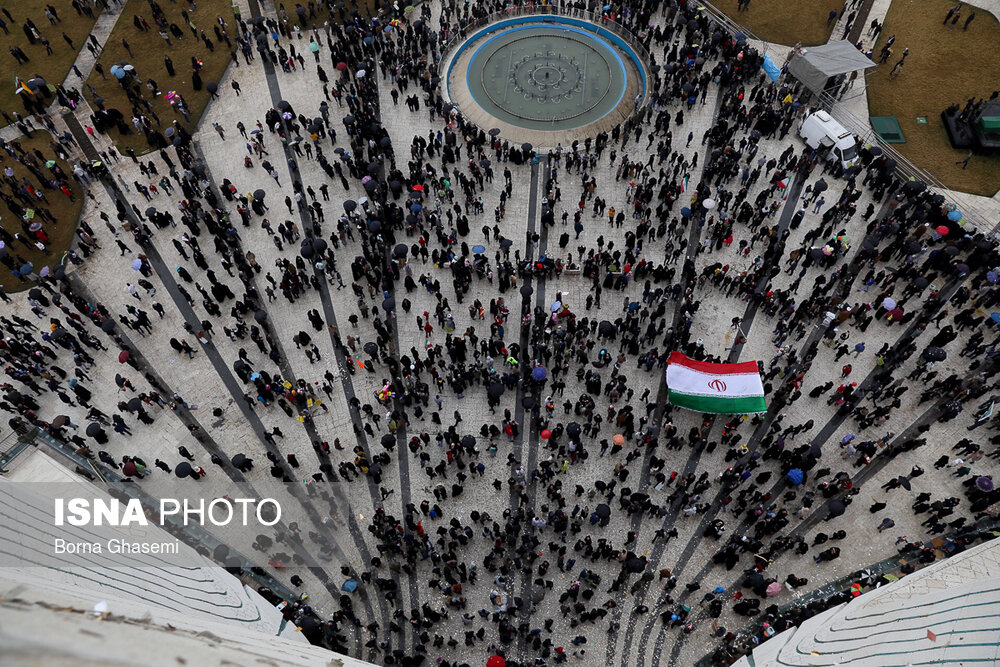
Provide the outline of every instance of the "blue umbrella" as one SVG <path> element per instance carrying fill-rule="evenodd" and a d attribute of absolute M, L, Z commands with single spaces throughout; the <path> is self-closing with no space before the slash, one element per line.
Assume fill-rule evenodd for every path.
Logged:
<path fill-rule="evenodd" d="M 422 205 L 418 203 L 415 203 L 411 205 L 410 209 L 415 213 L 422 211 Z"/>
<path fill-rule="evenodd" d="M 486 249 L 483 245 L 476 245 L 472 247 L 472 249 L 473 253 L 480 254 L 480 253 L 484 253 Z"/>
<path fill-rule="evenodd" d="M 532 378 L 537 381 L 545 380 L 547 374 L 546 370 L 542 367 L 539 366 L 534 368 L 532 372 Z"/>
<path fill-rule="evenodd" d="M 1000 280 L 1000 276 L 994 271 L 989 271 L 987 274 L 987 279 L 990 284 L 996 284 Z"/>
<path fill-rule="evenodd" d="M 371 45 L 374 41 L 372 37 L 371 36 L 367 36 L 363 39 L 363 43 L 366 45 Z"/>
<path fill-rule="evenodd" d="M 1000 312 L 995 312 L 991 314 L 991 319 L 996 323 L 1000 324 Z"/>
<path fill-rule="evenodd" d="M 23 276 L 27 276 L 31 274 L 33 270 L 33 266 L 31 263 L 27 263 L 21 266 L 20 273 Z"/>
<path fill-rule="evenodd" d="M 804 474 L 802 470 L 797 468 L 794 468 L 787 473 L 788 479 L 795 485 L 801 484 L 804 478 Z"/>
<path fill-rule="evenodd" d="M 347 579 L 342 586 L 342 590 L 349 593 L 353 593 L 357 588 L 358 585 L 356 579 Z"/>
<path fill-rule="evenodd" d="M 956 222 L 962 219 L 962 214 L 959 210 L 954 210 L 947 213 L 947 217 L 949 221 Z"/>
<path fill-rule="evenodd" d="M 691 213 L 691 212 L 690 208 L 686 207 L 682 207 L 680 211 L 682 217 L 686 218 L 690 217 Z"/>
<path fill-rule="evenodd" d="M 137 258 L 135 259 L 134 259 L 131 265 L 133 270 L 137 271 L 141 269 L 142 265 L 142 260 Z"/>

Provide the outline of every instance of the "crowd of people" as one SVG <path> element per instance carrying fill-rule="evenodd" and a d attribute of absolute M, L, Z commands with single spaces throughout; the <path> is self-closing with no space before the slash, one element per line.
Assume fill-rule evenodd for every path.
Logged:
<path fill-rule="evenodd" d="M 761 72 L 762 55 L 690 3 L 650 0 L 605 6 L 604 17 L 631 31 L 650 54 L 652 76 L 644 105 L 621 126 L 582 141 L 537 150 L 467 123 L 442 93 L 442 47 L 475 19 L 506 9 L 500 2 L 383 8 L 373 16 L 322 2 L 237 16 L 223 30 L 244 79 L 274 74 L 276 89 L 307 78 L 316 98 L 248 110 L 234 128 L 215 121 L 202 132 L 246 145 L 238 158 L 203 157 L 187 132 L 148 131 L 156 153 L 77 160 L 73 175 L 41 172 L 35 157 L 7 148 L 47 187 L 70 195 L 104 189 L 114 208 L 87 207 L 78 231 L 80 255 L 130 259 L 136 279 L 84 296 L 61 265 L 24 294 L 36 319 L 3 315 L 4 408 L 14 429 L 42 428 L 77 451 L 138 481 L 161 471 L 211 484 L 211 465 L 257 479 L 253 459 L 266 455 L 272 478 L 316 488 L 345 483 L 352 503 L 371 496 L 359 531 L 326 491 L 334 521 L 256 538 L 271 573 L 302 596 L 284 609 L 313 642 L 386 664 L 478 664 L 494 653 L 511 665 L 624 660 L 659 633 L 678 655 L 690 633 L 716 637 L 715 663 L 728 664 L 753 644 L 731 624 L 750 616 L 780 630 L 850 596 L 851 591 L 781 613 L 767 598 L 838 578 L 825 573 L 869 516 L 851 505 L 868 479 L 905 458 L 910 472 L 889 478 L 869 512 L 890 535 L 905 511 L 926 515 L 927 536 L 903 535 L 891 546 L 931 561 L 930 535 L 952 531 L 954 551 L 976 542 L 997 513 L 986 451 L 1000 436 L 967 435 L 935 466 L 927 456 L 961 419 L 991 428 L 999 257 L 991 239 L 961 226 L 945 196 L 896 175 L 893 162 L 871 145 L 846 169 L 790 136 L 806 111 L 794 80 L 771 83 Z M 203 348 L 226 356 L 252 422 L 276 424 L 231 460 L 189 452 L 149 454 L 130 434 L 170 409 L 188 420 L 188 402 L 143 365 L 143 347 L 167 341 L 182 363 L 197 364 Z M 701 361 L 736 361 L 746 348 L 769 351 L 760 364 L 770 410 L 752 417 L 704 415 L 676 410 L 665 401 L 664 374 L 670 350 Z M 299 534 L 307 534 L 324 562 L 349 549 L 338 574 L 367 588 L 354 597 L 288 566 L 311 549 Z M 118 358 L 116 404 L 94 404 L 93 375 L 99 358 Z M 924 472 L 929 476 L 953 473 L 953 486 L 901 497 Z M 346 404 L 341 428 L 325 431 L 330 407 Z M 53 129 L 57 148 L 75 152 L 74 139 Z M 304 439 L 317 456 L 310 462 L 290 445 Z M 16 188 L 7 208 L 23 210 L 25 193 Z M 840 521 L 830 535 L 815 530 L 821 520 Z M 707 562 L 698 574 L 689 560 L 698 549 Z M 394 119 L 432 130 L 407 134 Z M 268 185 L 247 191 L 248 173 Z M 534 186 L 541 207 L 527 212 Z M 669 544 L 684 534 L 681 555 Z"/>

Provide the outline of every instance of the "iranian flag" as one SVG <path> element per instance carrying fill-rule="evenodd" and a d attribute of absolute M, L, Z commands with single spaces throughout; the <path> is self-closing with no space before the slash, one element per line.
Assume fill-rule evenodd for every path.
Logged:
<path fill-rule="evenodd" d="M 725 363 L 711 363 L 692 360 L 682 353 L 675 351 L 670 354 L 666 374 L 669 401 L 672 405 L 705 413 L 724 414 L 741 414 L 766 412 L 763 387 L 757 362 Z"/>

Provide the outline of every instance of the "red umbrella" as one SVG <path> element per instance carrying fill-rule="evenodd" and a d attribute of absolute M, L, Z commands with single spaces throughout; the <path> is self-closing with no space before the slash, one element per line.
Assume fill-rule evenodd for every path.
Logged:
<path fill-rule="evenodd" d="M 942 236 L 946 236 L 949 232 L 950 231 L 948 227 L 943 225 L 942 225 L 936 228 L 937 235 L 938 234 Z"/>
<path fill-rule="evenodd" d="M 486 667 L 506 667 L 506 661 L 502 656 L 498 655 L 492 655 L 488 660 Z"/>
<path fill-rule="evenodd" d="M 888 318 L 892 321 L 896 321 L 902 319 L 904 314 L 902 309 L 898 307 L 888 312 Z"/>
<path fill-rule="evenodd" d="M 424 186 L 419 184 L 412 186 L 412 191 L 417 191 L 419 192 L 424 190 Z"/>
<path fill-rule="evenodd" d="M 128 350 L 122 350 L 118 357 L 119 362 L 123 364 L 127 362 L 130 357 L 130 354 Z"/>
<path fill-rule="evenodd" d="M 122 469 L 124 474 L 129 477 L 137 476 L 138 472 L 136 466 L 134 462 L 130 460 L 124 464 Z"/>
<path fill-rule="evenodd" d="M 336 66 L 337 70 L 341 71 L 345 71 L 347 68 L 347 64 L 344 62 L 339 62 Z"/>

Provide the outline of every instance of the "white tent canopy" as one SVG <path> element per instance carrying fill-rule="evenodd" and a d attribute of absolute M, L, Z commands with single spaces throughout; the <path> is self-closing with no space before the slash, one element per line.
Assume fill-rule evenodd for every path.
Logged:
<path fill-rule="evenodd" d="M 844 40 L 814 47 L 802 48 L 794 54 L 788 65 L 788 71 L 812 91 L 818 92 L 824 89 L 827 80 L 831 77 L 876 66 L 873 62 L 848 41 Z"/>

